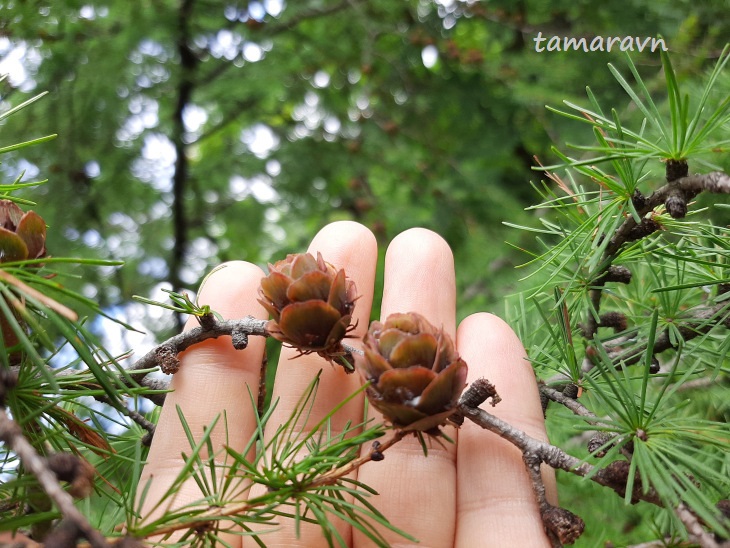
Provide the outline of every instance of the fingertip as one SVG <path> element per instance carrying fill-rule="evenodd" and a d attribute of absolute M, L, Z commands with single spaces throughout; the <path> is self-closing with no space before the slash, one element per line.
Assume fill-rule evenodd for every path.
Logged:
<path fill-rule="evenodd" d="M 319 376 L 317 395 L 301 420 L 290 427 L 307 431 L 326 420 L 328 432 L 336 435 L 361 422 L 364 396 L 361 392 L 343 404 L 343 398 L 352 394 L 360 387 L 360 376 L 347 374 L 342 367 L 329 364 L 317 354 L 299 355 L 296 349 L 283 347 L 281 353 L 271 400 L 278 402 L 269 419 L 269 424 L 285 424 L 294 413 L 298 417 L 302 397 L 315 376 Z M 373 297 L 377 256 L 377 242 L 371 231 L 359 223 L 348 221 L 340 221 L 325 225 L 313 239 L 308 249 L 311 254 L 321 253 L 324 260 L 339 269 L 344 269 L 346 276 L 355 283 L 357 297 L 352 325 L 357 326 L 352 335 L 361 335 L 367 329 Z M 292 546 L 320 546 L 322 539 L 321 529 L 312 523 L 299 524 L 287 520 L 282 522 L 280 529 L 271 533 L 267 538 L 271 545 Z M 337 526 L 340 535 L 344 538 L 350 537 L 349 525 L 339 520 Z M 275 435 L 274 429 L 266 429 L 267 440 Z"/>
<path fill-rule="evenodd" d="M 480 377 L 484 377 L 494 384 L 502 400 L 493 411 L 495 415 L 516 420 L 532 435 L 537 435 L 541 438 L 545 437 L 539 393 L 533 368 L 528 359 L 523 345 L 511 327 L 504 320 L 493 314 L 481 312 L 469 316 L 462 321 L 457 332 L 457 349 L 469 368 L 467 380 L 470 382 Z"/>
<path fill-rule="evenodd" d="M 508 343 L 516 349 L 519 348 L 524 353 L 522 345 L 519 339 L 509 324 L 497 315 L 486 312 L 478 312 L 470 315 L 463 319 L 459 326 L 459 330 L 481 331 L 485 337 L 501 344 Z"/>
<path fill-rule="evenodd" d="M 393 239 L 386 254 L 386 261 L 398 259 L 401 253 L 405 253 L 410 257 L 419 262 L 439 264 L 453 269 L 453 254 L 449 245 L 443 237 L 431 230 L 419 227 L 415 227 L 402 232 Z"/>
<path fill-rule="evenodd" d="M 522 382 L 522 377 L 527 376 L 534 380 L 534 373 L 527 359 L 524 347 L 514 331 L 504 320 L 494 314 L 483 312 L 478 312 L 467 317 L 460 323 L 457 333 L 457 347 L 462 354 L 466 352 L 478 355 L 480 350 L 488 348 L 490 355 L 498 357 L 500 361 L 493 359 L 475 365 L 470 375 L 470 379 L 475 375 L 491 373 L 499 373 L 501 368 L 497 367 L 500 363 L 511 370 L 516 367 L 519 372 L 518 381 Z M 472 348 L 476 345 L 480 348 Z"/>
<path fill-rule="evenodd" d="M 440 446 L 436 443 L 429 449 L 428 458 L 423 458 L 421 447 L 415 438 L 409 438 L 388 450 L 386 471 L 379 463 L 366 463 L 358 469 L 358 480 L 369 486 L 379 493 L 377 509 L 392 519 L 391 523 L 402 529 L 416 534 L 433 546 L 449 546 L 453 544 L 454 535 L 456 492 L 454 488 L 456 479 L 455 446 L 451 444 Z M 422 228 L 412 228 L 398 235 L 391 243 L 386 253 L 383 301 L 381 311 L 382 320 L 392 313 L 420 313 L 431 323 L 453 336 L 455 331 L 455 279 L 453 255 L 446 241 L 436 233 Z M 429 503 L 428 513 L 409 511 L 425 501 Z M 355 532 L 355 545 L 368 544 L 359 533 Z M 385 539 L 398 545 L 392 532 L 384 532 Z M 371 407 L 369 413 L 376 418 L 379 414 Z M 432 520 L 433 516 L 439 516 L 439 520 Z"/>
<path fill-rule="evenodd" d="M 349 264 L 354 268 L 358 268 L 361 263 L 371 263 L 377 256 L 377 241 L 372 231 L 363 225 L 353 221 L 336 221 L 325 226 L 314 237 L 309 247 L 310 253 L 326 250 L 327 255 L 324 259 L 333 264 Z"/>
<path fill-rule="evenodd" d="M 181 455 L 190 451 L 189 432 L 197 434 L 205 428 L 213 428 L 210 433 L 210 444 L 217 449 L 226 446 L 238 451 L 243 451 L 257 427 L 256 410 L 247 394 L 255 401 L 258 395 L 260 373 L 265 344 L 264 337 L 250 337 L 248 345 L 243 351 L 233 347 L 230 335 L 207 339 L 191 346 L 179 354 L 180 368 L 171 381 L 172 391 L 167 395 L 154 436 L 143 478 L 155 477 L 144 505 L 145 512 L 155 513 L 160 511 L 157 501 L 176 480 L 184 464 Z M 267 318 L 266 310 L 258 303 L 258 288 L 264 273 L 258 266 L 242 261 L 232 261 L 215 268 L 204 280 L 198 293 L 197 304 L 210 306 L 211 310 L 227 319 L 242 318 L 249 315 L 260 318 Z M 198 500 L 203 496 L 197 483 L 191 479 L 180 487 L 174 503 L 181 505 L 188 501 Z M 198 318 L 191 315 L 186 324 L 186 331 L 199 326 Z M 180 421 L 179 412 L 185 417 L 186 427 Z M 224 413 L 225 419 L 219 420 Z"/>
<path fill-rule="evenodd" d="M 385 282 L 381 315 L 383 319 L 395 312 L 418 312 L 436 325 L 443 326 L 446 331 L 453 336 L 455 329 L 455 278 L 453 254 L 447 242 L 439 235 L 431 230 L 420 228 L 413 228 L 403 232 L 394 238 L 387 250 L 385 261 Z"/>

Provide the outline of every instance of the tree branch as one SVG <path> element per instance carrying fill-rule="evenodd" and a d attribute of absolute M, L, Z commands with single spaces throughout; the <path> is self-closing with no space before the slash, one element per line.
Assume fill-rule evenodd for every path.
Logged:
<path fill-rule="evenodd" d="M 628 216 L 615 232 L 604 251 L 603 257 L 606 273 L 625 244 L 647 236 L 660 228 L 659 224 L 646 216 L 662 203 L 673 218 L 681 218 L 686 215 L 688 202 L 703 191 L 721 194 L 730 194 L 730 175 L 723 172 L 713 172 L 705 174 L 687 175 L 687 161 L 675 161 L 669 160 L 666 167 L 667 183 L 646 197 L 637 192 L 632 200 L 641 222 L 637 223 L 633 216 Z M 601 275 L 596 281 L 588 296 L 596 314 L 589 314 L 584 327 L 584 334 L 587 339 L 592 339 L 599 327 L 595 317 L 600 313 L 600 305 L 605 279 Z"/>
<path fill-rule="evenodd" d="M 211 315 L 212 321 L 207 321 L 203 324 L 174 336 L 151 350 L 127 369 L 131 372 L 146 369 L 153 369 L 160 366 L 164 373 L 175 373 L 179 365 L 177 355 L 192 346 L 209 339 L 213 339 L 223 336 L 233 336 L 250 335 L 269 336 L 266 326 L 268 320 L 260 320 L 250 316 L 236 320 L 217 320 Z M 134 381 L 139 382 L 147 373 L 132 375 Z"/>
<path fill-rule="evenodd" d="M 666 203 L 667 199 L 679 196 L 687 202 L 703 191 L 720 194 L 730 194 L 730 176 L 723 172 L 713 172 L 704 174 L 689 175 L 668 183 L 656 190 L 645 199 L 643 207 L 637 209 L 640 219 L 659 206 Z M 632 230 L 638 226 L 633 217 L 628 217 L 616 231 L 604 253 L 604 257 L 614 257 L 625 243 L 631 241 Z M 674 218 L 681 218 L 685 215 L 678 215 Z M 676 214 L 682 211 L 675 211 Z"/>
<path fill-rule="evenodd" d="M 562 449 L 529 436 L 524 432 L 503 421 L 495 416 L 479 408 L 474 408 L 464 404 L 464 398 L 468 396 L 469 388 L 460 399 L 458 409 L 461 414 L 479 426 L 496 434 L 513 444 L 525 454 L 532 454 L 538 457 L 545 463 L 555 469 L 559 469 L 583 477 L 590 477 L 591 481 L 613 489 L 621 496 L 625 496 L 625 482 L 617 481 L 617 475 L 608 468 L 604 469 L 599 469 L 566 453 Z M 631 494 L 633 500 L 642 500 L 662 507 L 664 506 L 657 493 L 651 488 L 644 494 L 638 481 Z"/>
<path fill-rule="evenodd" d="M 179 369 L 180 363 L 177 355 L 194 345 L 209 339 L 213 339 L 223 336 L 231 336 L 234 348 L 241 350 L 246 347 L 249 335 L 269 337 L 270 334 L 267 329 L 268 320 L 260 320 L 250 316 L 235 320 L 218 320 L 210 314 L 199 318 L 201 325 L 172 337 L 151 350 L 127 369 L 132 380 L 140 384 L 157 389 L 166 389 L 167 383 L 156 379 L 150 380 L 146 378 L 147 373 L 133 373 L 136 371 L 160 367 L 163 373 L 174 374 Z M 342 348 L 346 354 L 356 354 L 363 355 L 362 351 L 350 345 L 342 343 Z M 148 398 L 158 405 L 162 405 L 165 394 L 160 394 Z"/>
<path fill-rule="evenodd" d="M 545 395 L 551 400 L 563 405 L 577 415 L 587 418 L 590 424 L 598 425 L 601 424 L 597 416 L 579 402 L 577 399 L 571 398 L 565 395 L 560 391 L 552 388 L 542 383 L 539 387 L 540 392 Z"/>
<path fill-rule="evenodd" d="M 411 432 L 396 430 L 393 435 L 386 442 L 382 443 L 377 440 L 373 442 L 371 451 L 357 459 L 354 460 L 345 466 L 337 468 L 315 479 L 307 488 L 311 489 L 334 484 L 340 479 L 358 468 L 367 462 L 384 460 L 382 453 L 403 439 L 406 435 L 411 434 Z"/>
<path fill-rule="evenodd" d="M 217 521 L 222 517 L 240 515 L 262 506 L 272 507 L 271 497 L 262 496 L 243 502 L 220 507 L 213 507 L 197 516 L 194 520 L 168 525 L 153 531 L 147 536 L 163 536 L 183 529 L 187 530 L 203 528 L 212 522 Z M 383 452 L 400 441 L 412 432 L 397 431 L 384 443 L 374 441 L 370 452 L 344 466 L 338 467 L 318 477 L 309 483 L 301 486 L 300 491 L 311 491 L 335 484 L 342 478 L 350 473 L 366 462 L 383 460 Z M 296 493 L 288 493 L 289 498 Z"/>
<path fill-rule="evenodd" d="M 174 242 L 170 264 L 170 279 L 173 289 L 177 290 L 181 288 L 180 270 L 184 261 L 187 244 L 188 233 L 185 206 L 186 187 L 189 179 L 189 169 L 185 136 L 184 112 L 191 99 L 194 88 L 194 75 L 199 62 L 190 45 L 190 33 L 189 24 L 195 0 L 183 0 L 179 9 L 177 22 L 178 26 L 177 49 L 180 60 L 180 76 L 177 88 L 177 96 L 173 116 L 173 126 L 171 140 L 175 148 L 176 156 L 173 177 L 173 199 L 172 210 Z M 176 316 L 178 327 L 182 328 L 181 320 Z"/>
<path fill-rule="evenodd" d="M 713 535 L 704 530 L 697 517 L 684 503 L 680 503 L 677 508 L 674 509 L 675 513 L 687 530 L 689 536 L 703 548 L 720 548 L 720 544 L 715 539 Z"/>
<path fill-rule="evenodd" d="M 523 455 L 523 460 L 526 466 L 538 504 L 541 517 L 546 532 L 554 548 L 560 548 L 565 544 L 572 544 L 580 537 L 586 525 L 582 519 L 566 509 L 551 505 L 547 500 L 545 487 L 540 467 L 542 461 L 538 455 L 526 451 Z"/>

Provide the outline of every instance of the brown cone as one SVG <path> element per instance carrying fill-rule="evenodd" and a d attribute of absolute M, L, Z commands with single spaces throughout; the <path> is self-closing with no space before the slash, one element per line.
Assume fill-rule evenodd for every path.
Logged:
<path fill-rule="evenodd" d="M 357 366 L 364 379 L 370 383 L 367 392 L 370 402 L 397 428 L 408 431 L 420 431 L 438 434 L 438 428 L 455 411 L 458 400 L 466 384 L 467 365 L 459 356 L 449 335 L 441 329 L 437 329 L 422 316 L 416 313 L 390 315 L 384 323 L 374 321 L 364 339 L 364 357 L 356 356 Z"/>
<path fill-rule="evenodd" d="M 340 356 L 344 353 L 341 344 L 342 339 L 354 328 L 351 324 L 356 296 L 355 283 L 346 277 L 345 272 L 324 261 L 319 252 L 316 259 L 310 254 L 293 254 L 269 267 L 269 275 L 261 280 L 259 301 L 273 318 L 267 327 L 273 337 L 305 354 L 315 352 L 329 359 Z"/>

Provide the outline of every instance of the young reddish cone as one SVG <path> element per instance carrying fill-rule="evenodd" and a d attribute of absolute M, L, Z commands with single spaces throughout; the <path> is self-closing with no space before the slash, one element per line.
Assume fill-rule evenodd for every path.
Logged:
<path fill-rule="evenodd" d="M 2 199 L 0 203 L 0 263 L 20 261 L 45 257 L 46 253 L 45 241 L 46 237 L 46 225 L 42 217 L 32 211 L 25 212 L 12 201 Z M 24 324 L 17 315 L 13 320 L 0 313 L 0 329 L 4 346 L 8 349 L 18 344 L 19 340 L 17 334 L 12 328 L 10 322 L 14 322 L 23 326 Z M 10 364 L 18 364 L 21 359 L 21 352 L 12 352 L 10 356 Z"/>
<path fill-rule="evenodd" d="M 364 379 L 371 383 L 366 392 L 370 401 L 396 428 L 407 431 L 420 431 L 439 436 L 439 427 L 455 411 L 458 400 L 466 384 L 467 365 L 459 356 L 449 335 L 441 329 L 437 329 L 422 316 L 416 313 L 390 315 L 384 323 L 373 321 L 364 339 L 364 356 L 356 356 L 356 364 Z"/>
<path fill-rule="evenodd" d="M 32 211 L 25 212 L 10 200 L 0 200 L 0 262 L 7 262 L 41 258 L 46 255 L 45 241 L 46 237 L 46 226 L 44 221 L 39 215 Z"/>
<path fill-rule="evenodd" d="M 344 354 L 341 344 L 342 339 L 354 328 L 351 323 L 356 297 L 355 283 L 346 277 L 345 272 L 324 261 L 319 252 L 316 259 L 309 253 L 288 255 L 286 259 L 269 266 L 269 275 L 261 280 L 259 301 L 273 317 L 267 327 L 271 335 L 285 344 L 296 348 L 305 354 L 315 352 L 330 360 Z"/>

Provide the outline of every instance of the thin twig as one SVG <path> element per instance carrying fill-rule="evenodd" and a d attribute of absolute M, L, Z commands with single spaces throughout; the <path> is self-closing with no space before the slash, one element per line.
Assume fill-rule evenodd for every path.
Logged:
<path fill-rule="evenodd" d="M 391 447 L 411 433 L 400 430 L 396 430 L 391 438 L 384 442 L 374 442 L 371 451 L 364 455 L 352 461 L 343 467 L 339 467 L 327 473 L 320 476 L 311 483 L 308 488 L 316 488 L 327 485 L 331 485 L 335 483 L 340 479 L 358 468 L 364 464 L 373 460 L 380 460 L 384 451 Z"/>
<path fill-rule="evenodd" d="M 617 485 L 615 481 L 610 474 L 566 453 L 558 447 L 531 437 L 525 433 L 493 415 L 479 408 L 472 408 L 462 403 L 464 397 L 463 395 L 458 407 L 461 414 L 479 426 L 496 434 L 505 439 L 520 449 L 523 453 L 532 453 L 540 457 L 543 462 L 555 469 L 559 469 L 583 477 L 589 476 L 592 481 L 601 485 L 611 488 L 620 495 L 625 495 L 625 486 Z M 664 505 L 655 490 L 651 489 L 644 493 L 637 484 L 631 494 L 633 500 L 642 500 L 663 507 Z"/>
<path fill-rule="evenodd" d="M 249 335 L 269 336 L 266 328 L 267 320 L 261 320 L 248 316 L 242 319 L 232 320 L 215 320 L 205 327 L 200 325 L 172 337 L 154 348 L 133 364 L 127 371 L 131 372 L 143 369 L 151 369 L 159 367 L 162 355 L 175 356 L 194 345 L 209 339 L 213 339 L 223 336 L 230 336 L 235 332 L 243 332 Z M 132 375 L 133 380 L 139 382 L 147 373 Z"/>
<path fill-rule="evenodd" d="M 541 473 L 540 466 L 542 461 L 538 455 L 531 453 L 523 453 L 523 460 L 531 480 L 532 488 L 538 503 L 540 514 L 544 521 L 544 517 L 546 513 L 551 506 L 547 499 L 545 485 Z M 561 548 L 563 545 L 547 527 L 545 528 L 553 548 Z"/>
<path fill-rule="evenodd" d="M 723 172 L 713 172 L 704 174 L 689 175 L 668 183 L 658 189 L 645 198 L 643 207 L 636 209 L 640 219 L 660 205 L 664 204 L 667 198 L 679 191 L 684 195 L 685 200 L 689 201 L 703 191 L 720 194 L 730 194 L 730 175 Z M 633 216 L 629 216 L 616 231 L 604 253 L 604 257 L 613 257 L 626 242 L 630 241 L 630 235 L 637 224 Z"/>
<path fill-rule="evenodd" d="M 109 545 L 101 533 L 93 528 L 84 516 L 75 506 L 72 496 L 62 488 L 53 472 L 49 469 L 44 458 L 39 455 L 29 441 L 25 438 L 19 425 L 9 418 L 5 409 L 0 408 L 0 438 L 20 459 L 25 469 L 35 476 L 41 487 L 66 519 L 73 523 L 94 548 L 105 548 Z"/>
<path fill-rule="evenodd" d="M 162 406 L 164 404 L 166 393 L 170 388 L 170 382 L 169 378 L 158 378 L 148 375 L 138 381 L 138 384 L 149 389 L 157 392 L 158 393 L 144 394 L 144 397 L 148 399 L 158 406 Z"/>
<path fill-rule="evenodd" d="M 719 548 L 720 544 L 715 539 L 713 535 L 705 531 L 696 515 L 683 503 L 680 503 L 674 510 L 676 515 L 686 528 L 691 540 L 698 543 L 703 548 Z"/>
<path fill-rule="evenodd" d="M 540 392 L 546 395 L 551 400 L 563 405 L 577 415 L 587 418 L 589 424 L 597 425 L 601 424 L 599 418 L 577 400 L 569 397 L 565 395 L 560 391 L 543 384 L 542 383 L 539 387 Z"/>
<path fill-rule="evenodd" d="M 268 320 L 260 320 L 250 316 L 234 320 L 217 320 L 212 314 L 205 317 L 203 324 L 174 336 L 156 346 L 122 372 L 129 378 L 122 377 L 120 381 L 130 387 L 134 386 L 132 381 L 138 385 L 159 392 L 154 394 L 145 394 L 146 398 L 160 407 L 164 404 L 166 393 L 170 386 L 170 379 L 152 377 L 148 371 L 136 373 L 142 370 L 153 370 L 160 367 L 164 373 L 175 373 L 179 367 L 178 354 L 199 343 L 224 336 L 233 336 L 234 342 L 243 340 L 250 335 L 267 337 L 271 336 L 267 329 Z M 346 354 L 363 355 L 363 351 L 348 344 L 342 343 L 342 349 Z M 84 373 L 76 370 L 58 371 L 48 367 L 49 372 L 61 376 Z M 13 366 L 11 370 L 19 372 L 20 366 Z M 242 344 L 239 348 L 244 348 L 246 344 Z"/>
<path fill-rule="evenodd" d="M 231 336 L 240 340 L 250 335 L 267 337 L 271 336 L 266 327 L 269 321 L 257 319 L 251 316 L 234 320 L 218 320 L 212 315 L 208 315 L 204 324 L 174 336 L 154 348 L 129 367 L 127 371 L 132 379 L 139 384 L 157 389 L 168 389 L 168 384 L 163 381 L 149 381 L 146 377 L 147 373 L 133 373 L 136 371 L 155 368 L 159 366 L 167 373 L 175 373 L 179 365 L 178 354 L 189 348 L 206 340 L 226 336 Z M 342 342 L 344 353 L 363 355 L 363 351 Z M 158 405 L 163 404 L 165 393 L 156 395 L 148 398 Z"/>

